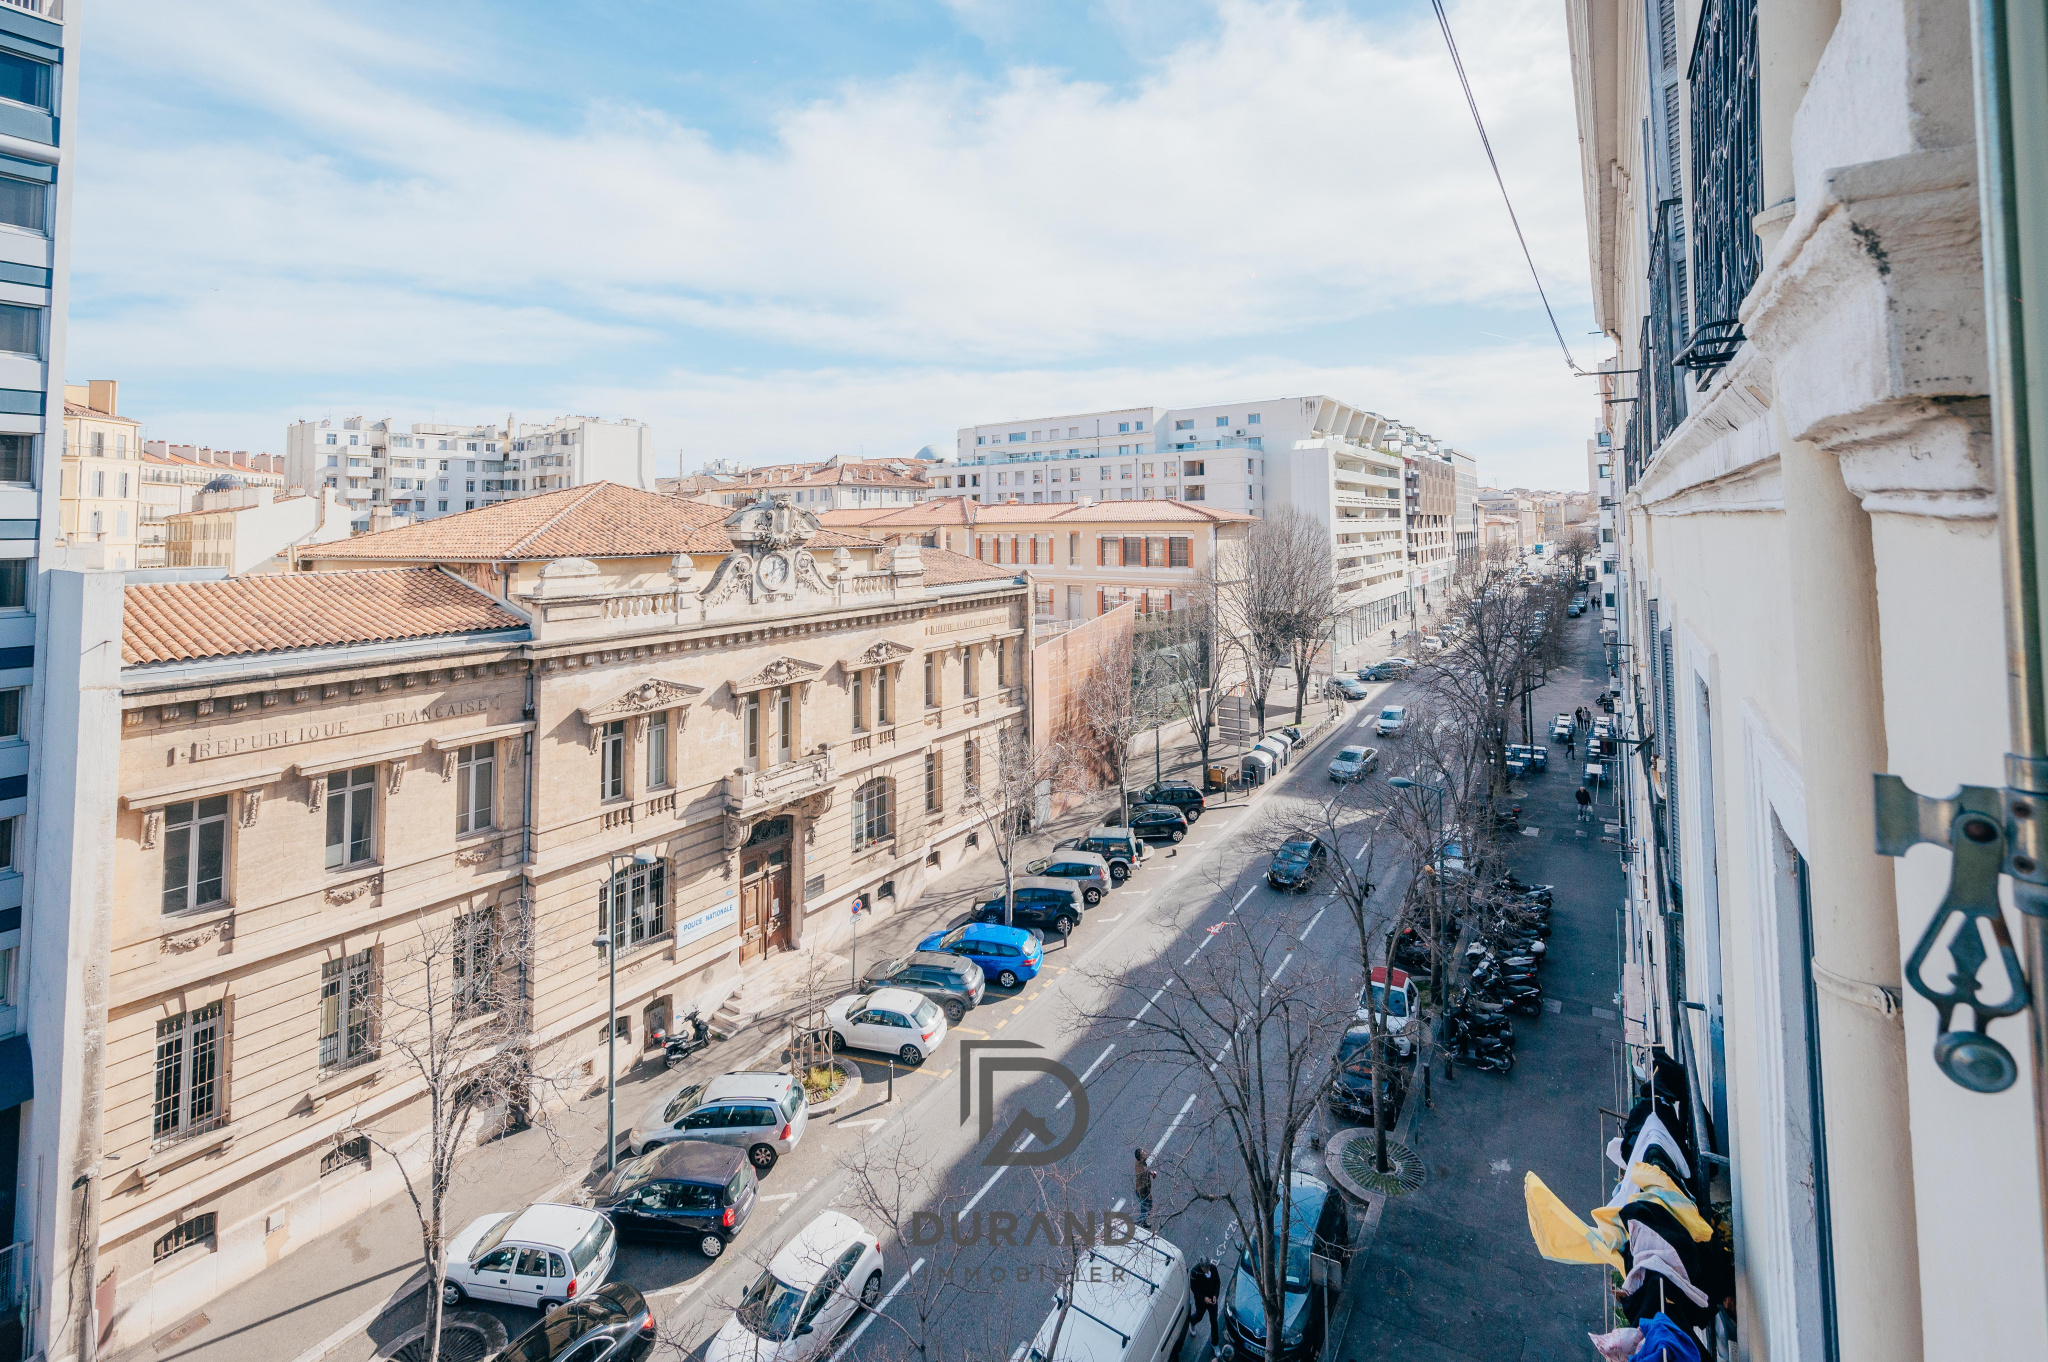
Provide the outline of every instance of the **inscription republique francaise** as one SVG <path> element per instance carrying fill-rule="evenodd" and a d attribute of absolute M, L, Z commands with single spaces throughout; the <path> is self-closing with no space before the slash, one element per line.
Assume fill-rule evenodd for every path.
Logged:
<path fill-rule="evenodd" d="M 174 749 L 185 762 L 192 762 L 262 751 L 368 732 L 468 715 L 485 711 L 491 702 L 486 698 L 470 698 L 406 710 L 385 712 L 373 729 L 366 721 L 343 719 L 295 725 L 228 737 L 195 739 L 184 749 Z"/>

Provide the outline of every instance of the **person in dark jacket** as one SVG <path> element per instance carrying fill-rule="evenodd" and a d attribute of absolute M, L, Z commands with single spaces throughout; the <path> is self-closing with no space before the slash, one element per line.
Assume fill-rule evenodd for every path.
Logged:
<path fill-rule="evenodd" d="M 1581 821 L 1588 820 L 1591 816 L 1592 797 L 1588 789 L 1583 785 L 1576 791 L 1575 798 L 1578 808 L 1578 817 Z"/>
<path fill-rule="evenodd" d="M 1145 1151 L 1138 1147 L 1135 1151 L 1134 1191 L 1137 1204 L 1138 1224 L 1150 1230 L 1153 1205 L 1153 1172 L 1148 1164 Z"/>
<path fill-rule="evenodd" d="M 1190 1284 L 1193 1307 L 1190 1329 L 1207 1314 L 1210 1326 L 1212 1349 L 1220 1344 L 1219 1305 L 1221 1282 L 1219 1271 L 1211 1261 L 1203 1259 L 1190 1274 Z"/>

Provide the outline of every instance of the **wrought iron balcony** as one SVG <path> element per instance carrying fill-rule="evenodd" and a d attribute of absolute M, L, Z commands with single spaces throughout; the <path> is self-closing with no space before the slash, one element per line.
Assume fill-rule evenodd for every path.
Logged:
<path fill-rule="evenodd" d="M 1640 362 L 1639 404 L 1651 407 L 1649 439 L 1651 453 L 1682 423 L 1687 413 L 1687 398 L 1683 376 L 1676 364 L 1686 334 L 1683 307 L 1685 272 L 1682 208 L 1676 198 L 1660 204 L 1650 245 L 1649 290 L 1650 310 Z"/>
<path fill-rule="evenodd" d="M 1692 327 L 1689 341 L 1674 360 L 1682 367 L 1711 373 L 1731 361 L 1744 339 L 1737 309 L 1760 273 L 1761 252 L 1752 221 L 1762 208 L 1758 132 L 1758 66 L 1756 0 L 1706 0 L 1688 72 L 1690 94 Z"/>

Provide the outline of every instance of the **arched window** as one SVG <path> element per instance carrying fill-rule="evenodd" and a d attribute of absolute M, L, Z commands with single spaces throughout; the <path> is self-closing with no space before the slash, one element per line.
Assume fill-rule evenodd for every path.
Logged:
<path fill-rule="evenodd" d="M 854 799 L 853 822 L 854 849 L 859 850 L 876 844 L 890 837 L 891 800 L 890 783 L 886 777 L 875 777 L 859 787 Z"/>

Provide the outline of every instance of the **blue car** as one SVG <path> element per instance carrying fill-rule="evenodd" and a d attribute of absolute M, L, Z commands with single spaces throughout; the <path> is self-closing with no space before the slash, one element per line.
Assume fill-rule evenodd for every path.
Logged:
<path fill-rule="evenodd" d="M 970 959 L 980 966 L 987 978 L 1007 989 L 1036 977 L 1042 964 L 1043 942 L 1039 932 L 1031 929 L 976 922 L 929 936 L 918 944 L 917 950 L 945 952 Z"/>

